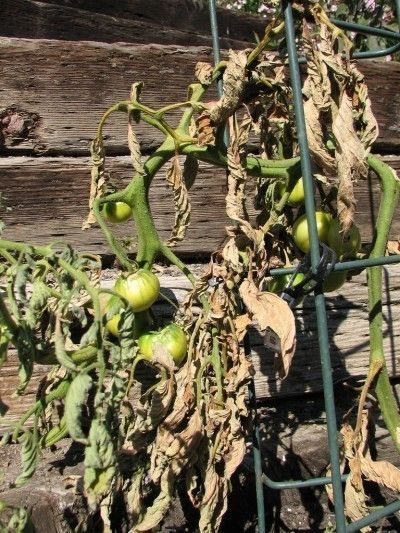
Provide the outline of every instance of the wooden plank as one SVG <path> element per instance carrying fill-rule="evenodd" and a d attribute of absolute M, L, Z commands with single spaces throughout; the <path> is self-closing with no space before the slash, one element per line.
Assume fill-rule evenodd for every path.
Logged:
<path fill-rule="evenodd" d="M 7 226 L 4 235 L 9 239 L 39 243 L 46 243 L 63 238 L 80 249 L 102 254 L 111 253 L 101 232 L 95 228 L 82 233 L 81 224 L 86 215 L 90 182 L 90 163 L 88 158 L 47 158 L 9 157 L 0 159 L 0 187 L 6 204 L 11 210 L 2 214 Z M 186 239 L 175 248 L 179 253 L 188 256 L 205 256 L 220 247 L 225 237 L 225 226 L 228 222 L 225 213 L 226 178 L 224 170 L 202 164 L 197 179 L 190 191 L 192 206 L 191 224 L 188 230 Z M 364 242 L 371 242 L 376 214 L 379 203 L 379 188 L 377 180 L 359 182 L 357 189 L 358 206 L 357 219 Z M 171 191 L 165 188 L 164 172 L 160 172 L 155 179 L 150 198 L 156 225 L 164 239 L 168 238 L 174 219 Z M 117 184 L 126 184 L 131 174 L 130 157 L 110 157 L 106 167 Z M 400 234 L 400 217 L 396 216 L 391 232 L 391 239 L 397 239 Z M 118 227 L 118 234 L 132 235 L 133 230 L 130 222 Z M 255 214 L 252 200 L 253 182 L 249 186 L 248 210 L 251 216 Z M 400 171 L 400 157 L 387 157 L 383 159 Z"/>
<path fill-rule="evenodd" d="M 207 9 L 194 9 L 190 2 L 131 2 L 96 3 L 91 5 L 83 2 L 47 2 L 32 0 L 2 0 L 0 7 L 0 35 L 8 37 L 67 40 L 73 41 L 126 42 L 138 44 L 160 44 L 199 45 L 210 46 L 211 40 Z M 262 35 L 266 20 L 249 16 L 239 17 L 228 10 L 220 10 L 221 46 L 225 48 L 247 47 L 249 41 L 254 42 L 254 30 Z"/>
<path fill-rule="evenodd" d="M 339 382 L 365 378 L 369 355 L 368 334 L 367 290 L 364 273 L 355 277 L 337 292 L 327 295 L 329 341 L 331 350 L 333 380 Z M 321 372 L 320 368 L 315 314 L 311 297 L 307 297 L 302 307 L 296 310 L 298 345 L 289 376 L 286 380 L 282 381 L 277 378 L 273 363 L 273 354 L 266 351 L 259 334 L 255 331 L 251 331 L 252 354 L 255 371 L 255 384 L 258 399 L 287 397 L 318 392 L 322 390 Z M 384 345 L 388 371 L 392 377 L 400 377 L 400 314 L 397 309 L 400 302 L 400 265 L 385 267 L 383 308 L 384 312 Z M 12 396 L 18 379 L 17 374 L 18 370 L 16 358 L 11 355 L 0 372 L 0 397 L 4 405 L 8 407 L 8 411 L 1 424 L 6 426 L 17 419 L 33 401 L 39 380 L 49 368 L 36 366 L 34 376 L 25 395 L 18 398 Z M 188 282 L 171 267 L 164 271 L 160 270 L 160 276 L 162 289 L 168 297 L 180 301 L 184 298 L 190 288 Z M 154 311 L 161 321 L 170 319 L 172 310 L 161 301 L 154 306 Z M 117 275 L 116 271 L 104 271 L 103 285 L 111 288 Z"/>
<path fill-rule="evenodd" d="M 101 41 L 106 42 L 122 41 L 139 43 L 148 42 L 163 44 L 205 44 L 206 38 L 210 44 L 211 34 L 208 6 L 191 0 L 166 0 L 161 3 L 157 0 L 113 0 L 105 2 L 86 0 L 3 0 L 0 9 L 0 35 L 13 37 Z M 218 22 L 221 45 L 239 41 L 254 44 L 254 33 L 263 35 L 268 19 L 259 16 L 241 13 L 218 7 Z"/>
<path fill-rule="evenodd" d="M 4 73 L 0 80 L 0 115 L 2 127 L 2 152 L 6 155 L 21 153 L 56 155 L 78 154 L 86 155 L 98 121 L 105 109 L 117 101 L 128 98 L 131 82 L 144 81 L 143 102 L 156 108 L 172 102 L 185 101 L 187 84 L 194 81 L 194 66 L 199 61 L 211 60 L 211 49 L 203 47 L 117 44 L 17 39 L 2 37 L 0 41 L 0 72 Z M 400 81 L 400 64 L 395 62 L 367 61 L 360 64 L 369 85 L 374 110 L 381 126 L 381 132 L 374 149 L 395 152 L 398 148 L 399 119 L 400 111 L 397 87 Z M 119 121 L 112 119 L 106 130 L 109 154 L 127 154 L 125 117 L 119 116 Z M 162 138 L 158 131 L 145 125 L 138 125 L 138 134 L 144 150 L 152 149 L 159 144 Z M 171 123 L 178 118 L 179 112 L 171 112 Z M 209 97 L 215 99 L 216 93 L 211 91 Z"/>

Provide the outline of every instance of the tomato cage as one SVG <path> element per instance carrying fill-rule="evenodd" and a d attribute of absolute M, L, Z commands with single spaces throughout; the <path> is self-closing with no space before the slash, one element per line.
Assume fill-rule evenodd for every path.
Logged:
<path fill-rule="evenodd" d="M 253 439 L 253 450 L 259 533 L 265 533 L 266 529 L 263 493 L 263 485 L 275 490 L 288 489 L 296 489 L 331 484 L 333 489 L 336 529 L 338 533 L 352 533 L 400 510 L 400 499 L 393 502 L 352 523 L 347 522 L 344 510 L 343 483 L 347 476 L 341 474 L 337 433 L 335 405 L 328 334 L 326 305 L 322 284 L 318 284 L 314 296 L 322 377 L 331 465 L 331 477 L 319 477 L 303 480 L 273 481 L 263 473 L 254 382 L 250 386 L 250 403 L 254 412 Z M 295 30 L 291 1 L 282 0 L 282 10 L 285 26 L 285 32 L 290 78 L 292 83 L 294 112 L 301 160 L 301 167 L 305 192 L 305 207 L 309 230 L 310 246 L 310 260 L 311 272 L 316 273 L 321 261 L 321 248 L 318 240 L 311 160 L 307 138 L 299 64 L 307 62 L 305 58 L 299 57 L 296 49 Z M 331 22 L 341 29 L 362 34 L 387 38 L 398 43 L 384 49 L 354 53 L 352 57 L 358 59 L 384 57 L 400 50 L 400 33 L 381 28 L 375 28 L 331 18 Z M 352 269 L 370 269 L 400 262 L 400 256 L 385 256 L 372 253 L 368 259 L 337 262 L 331 270 L 337 272 Z M 209 0 L 210 21 L 215 65 L 220 61 L 219 40 L 215 0 Z M 278 268 L 269 271 L 270 276 L 280 276 L 293 273 L 296 268 Z M 244 339 L 245 352 L 249 355 L 251 351 L 249 336 Z M 400 0 L 395 0 L 397 20 L 400 27 Z M 221 96 L 222 90 L 222 80 L 217 87 Z M 382 214 L 380 209 L 378 220 Z"/>

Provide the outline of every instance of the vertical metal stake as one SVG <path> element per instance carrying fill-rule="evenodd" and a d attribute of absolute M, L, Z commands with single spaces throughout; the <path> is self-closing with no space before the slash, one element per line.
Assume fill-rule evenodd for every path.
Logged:
<path fill-rule="evenodd" d="M 301 165 L 305 191 L 305 204 L 309 231 L 311 260 L 312 268 L 316 269 L 320 256 L 315 214 L 315 207 L 310 155 L 306 133 L 306 128 L 303 104 L 301 81 L 296 46 L 292 7 L 288 0 L 282 0 L 282 6 L 284 14 L 286 40 L 288 52 L 290 76 L 292 84 L 296 125 L 301 161 Z M 315 303 L 320 354 L 321 362 L 328 435 L 330 453 L 337 533 L 346 533 L 346 520 L 344 514 L 344 507 L 337 436 L 336 418 L 331 368 L 325 300 L 323 293 L 316 293 L 315 298 Z"/>

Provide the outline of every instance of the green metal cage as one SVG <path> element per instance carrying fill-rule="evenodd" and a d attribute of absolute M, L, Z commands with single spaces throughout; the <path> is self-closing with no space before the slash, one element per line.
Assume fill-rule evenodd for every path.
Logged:
<path fill-rule="evenodd" d="M 322 290 L 316 290 L 314 299 L 316 312 L 318 337 L 327 425 L 327 429 L 331 466 L 331 477 L 318 477 L 305 480 L 292 480 L 277 482 L 269 478 L 263 473 L 254 383 L 250 387 L 250 401 L 255 413 L 253 437 L 253 449 L 259 533 L 265 533 L 266 527 L 263 491 L 264 484 L 272 489 L 295 489 L 332 484 L 334 497 L 335 525 L 337 533 L 349 533 L 354 532 L 400 510 L 400 499 L 395 501 L 357 521 L 348 524 L 344 511 L 343 482 L 347 478 L 341 474 L 340 467 L 333 382 L 332 378 L 325 298 Z M 285 25 L 285 32 L 294 102 L 294 110 L 301 162 L 301 167 L 305 192 L 305 204 L 310 240 L 311 268 L 315 272 L 320 260 L 320 249 L 317 232 L 311 163 L 306 131 L 299 64 L 305 62 L 305 58 L 299 57 L 296 49 L 295 34 L 292 6 L 290 0 L 282 0 L 282 9 Z M 354 53 L 352 57 L 358 59 L 382 57 L 400 51 L 400 33 L 380 28 L 375 28 L 334 19 L 330 20 L 339 27 L 349 31 L 389 38 L 397 43 L 387 48 L 375 51 Z M 400 256 L 389 256 L 336 263 L 333 270 L 340 271 L 351 269 L 363 269 L 375 266 L 386 265 L 400 262 Z M 214 58 L 216 65 L 220 60 L 219 39 L 215 0 L 209 0 L 210 23 L 211 27 Z M 294 272 L 294 268 L 282 268 L 269 271 L 271 276 L 278 276 Z M 400 27 L 400 0 L 395 0 L 397 20 Z M 251 350 L 249 338 L 244 339 L 245 350 L 249 354 Z M 219 82 L 218 91 L 222 94 L 222 82 Z"/>

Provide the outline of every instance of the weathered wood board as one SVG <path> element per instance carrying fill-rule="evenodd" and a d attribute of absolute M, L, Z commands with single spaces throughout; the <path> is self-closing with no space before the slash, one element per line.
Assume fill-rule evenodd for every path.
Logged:
<path fill-rule="evenodd" d="M 332 374 L 335 382 L 365 378 L 369 356 L 368 331 L 367 290 L 364 272 L 344 285 L 338 292 L 327 295 L 328 321 L 328 330 L 332 361 Z M 321 391 L 322 387 L 315 313 L 311 296 L 307 297 L 302 307 L 296 309 L 298 345 L 289 376 L 285 381 L 278 380 L 273 361 L 273 354 L 266 350 L 261 337 L 255 330 L 251 332 L 252 354 L 255 371 L 255 384 L 258 399 L 277 398 L 301 395 Z M 384 294 L 383 302 L 384 322 L 383 330 L 385 354 L 389 373 L 393 377 L 400 376 L 400 314 L 397 309 L 400 302 L 400 265 L 385 267 L 383 280 Z M 15 420 L 32 403 L 39 379 L 48 368 L 36 366 L 34 377 L 25 395 L 19 398 L 11 396 L 16 387 L 18 369 L 15 357 L 11 356 L 0 372 L 0 397 L 10 410 L 1 423 L 6 425 Z M 190 287 L 186 279 L 176 273 L 175 269 L 168 268 L 161 276 L 162 291 L 170 298 L 182 301 Z M 161 319 L 170 317 L 172 311 L 161 300 L 154 308 L 156 315 Z M 116 271 L 105 271 L 104 286 L 111 287 L 116 275 Z"/>
<path fill-rule="evenodd" d="M 86 40 L 104 42 L 127 42 L 139 44 L 150 43 L 158 44 L 211 45 L 211 35 L 208 6 L 195 1 L 185 0 L 144 1 L 138 0 L 116 0 L 104 2 L 92 1 L 44 0 L 2 0 L 0 7 L 0 36 L 43 39 Z M 218 22 L 221 47 L 237 47 L 239 42 L 243 48 L 255 42 L 254 34 L 263 35 L 267 19 L 243 13 L 239 18 L 232 10 L 218 9 Z"/>
<path fill-rule="evenodd" d="M 111 253 L 99 229 L 81 230 L 82 221 L 87 215 L 90 184 L 90 162 L 88 158 L 47 158 L 9 157 L 0 159 L 0 189 L 7 205 L 12 210 L 1 214 L 7 226 L 3 236 L 10 239 L 38 243 L 47 243 L 59 239 L 64 239 L 80 249 L 104 254 Z M 192 205 L 191 222 L 185 240 L 175 248 L 178 252 L 187 256 L 205 256 L 221 245 L 225 237 L 225 226 L 228 222 L 225 212 L 226 178 L 225 171 L 202 163 L 197 179 L 189 192 Z M 357 220 L 364 242 L 371 242 L 376 214 L 379 203 L 379 185 L 377 179 L 359 182 L 356 193 L 358 199 Z M 150 195 L 151 204 L 156 224 L 163 238 L 168 238 L 173 223 L 174 213 L 171 191 L 166 189 L 163 170 L 155 179 Z M 129 157 L 121 156 L 107 159 L 107 169 L 118 185 L 126 184 L 132 173 Z M 400 235 L 400 216 L 396 216 L 390 238 L 397 239 Z M 252 199 L 254 185 L 253 181 L 249 188 L 248 210 L 250 215 L 255 214 Z M 128 222 L 118 229 L 119 234 L 132 235 L 132 223 Z M 396 169 L 400 170 L 400 157 L 387 157 L 383 158 Z"/>
<path fill-rule="evenodd" d="M 5 155 L 24 153 L 40 155 L 86 155 L 97 124 L 105 109 L 117 101 L 128 99 L 131 83 L 144 80 L 143 103 L 158 108 L 172 102 L 185 102 L 188 83 L 194 82 L 194 68 L 197 61 L 211 61 L 211 48 L 188 46 L 134 45 L 124 43 L 110 44 L 103 43 L 20 39 L 1 37 L 0 42 L 0 113 L 1 124 L 0 148 Z M 395 151 L 398 146 L 400 107 L 400 97 L 396 89 L 400 81 L 400 63 L 364 60 L 360 65 L 369 86 L 372 103 L 380 126 L 380 134 L 375 145 L 375 151 Z M 126 121 L 122 115 L 111 120 L 105 131 L 109 154 L 127 154 Z M 147 151 L 158 145 L 162 138 L 161 133 L 146 125 L 139 125 L 137 131 L 143 149 Z M 170 113 L 172 125 L 180 113 L 175 111 Z M 215 99 L 215 93 L 210 91 L 209 99 Z"/>

